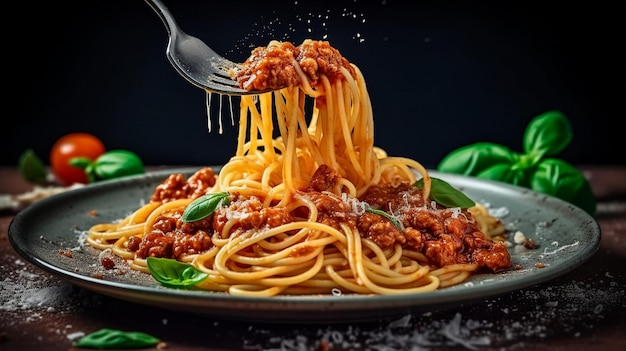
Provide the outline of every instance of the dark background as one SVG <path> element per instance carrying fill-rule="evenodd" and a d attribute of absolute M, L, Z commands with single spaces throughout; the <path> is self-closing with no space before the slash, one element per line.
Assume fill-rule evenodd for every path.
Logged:
<path fill-rule="evenodd" d="M 600 1 L 557 2 L 544 1 L 342 1 L 328 2 L 294 1 L 169 1 L 165 1 L 184 31 L 205 41 L 209 46 L 234 61 L 244 61 L 253 47 L 267 44 L 272 39 L 287 40 L 299 45 L 305 38 L 327 40 L 364 73 L 374 110 L 376 144 L 392 155 L 410 157 L 432 168 L 451 150 L 476 141 L 494 141 L 521 153 L 523 130 L 532 118 L 549 110 L 560 110 L 571 120 L 575 134 L 572 144 L 558 156 L 574 164 L 626 164 L 623 124 L 626 114 L 625 1 Z M 179 77 L 165 57 L 166 31 L 158 16 L 141 0 L 115 1 L 47 2 L 19 2 L 9 15 L 19 24 L 13 27 L 4 43 L 5 97 L 4 128 L 0 142 L 0 165 L 15 165 L 21 152 L 30 147 L 47 163 L 49 151 L 54 141 L 64 134 L 78 131 L 89 132 L 101 137 L 108 149 L 122 148 L 137 152 L 147 165 L 208 165 L 225 163 L 235 150 L 236 131 L 226 111 L 223 115 L 224 133 L 208 132 L 205 93 Z"/>

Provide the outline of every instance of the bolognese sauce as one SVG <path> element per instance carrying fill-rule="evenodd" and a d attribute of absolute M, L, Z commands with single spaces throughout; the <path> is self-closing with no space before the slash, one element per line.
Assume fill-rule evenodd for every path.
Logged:
<path fill-rule="evenodd" d="M 238 82 L 241 87 L 247 90 L 256 90 L 260 91 L 281 89 L 287 87 L 299 86 L 302 82 L 300 70 L 306 77 L 309 84 L 313 87 L 317 86 L 321 75 L 325 75 L 332 81 L 338 78 L 343 67 L 354 76 L 354 69 L 342 55 L 326 41 L 316 41 L 307 39 L 301 45 L 296 46 L 289 42 L 272 41 L 267 47 L 258 47 L 253 50 L 247 60 L 238 68 L 230 72 L 231 77 Z"/>
<path fill-rule="evenodd" d="M 358 229 L 362 237 L 370 240 L 383 249 L 389 248 L 396 244 L 423 253 L 428 259 L 430 266 L 439 267 L 459 263 L 473 263 L 484 269 L 498 271 L 512 267 L 511 258 L 504 243 L 491 240 L 479 228 L 469 211 L 458 208 L 445 208 L 424 199 L 421 190 L 407 183 L 373 186 L 358 200 L 373 208 L 391 212 L 403 225 L 399 228 L 382 215 L 361 211 L 351 203 L 327 190 L 333 188 L 340 176 L 336 171 L 323 164 L 314 174 L 307 187 L 298 192 L 296 196 L 306 197 L 314 202 L 318 210 L 318 221 L 337 228 L 342 224 Z M 128 239 L 128 249 L 137 253 L 139 257 L 159 257 L 176 258 L 186 254 L 200 253 L 212 248 L 211 235 L 221 232 L 228 216 L 236 215 L 240 217 L 239 228 L 231 228 L 231 235 L 250 230 L 262 230 L 294 221 L 293 214 L 281 207 L 264 207 L 263 199 L 253 196 L 243 196 L 231 193 L 228 206 L 220 208 L 207 218 L 192 223 L 182 222 L 182 211 L 160 215 L 148 234 L 142 238 L 135 236 Z M 166 202 L 181 198 L 198 198 L 214 181 L 214 174 L 210 168 L 202 168 L 186 180 L 182 174 L 173 174 L 157 187 L 152 197 L 153 201 Z M 299 251 L 294 251 L 293 255 L 298 255 Z"/>

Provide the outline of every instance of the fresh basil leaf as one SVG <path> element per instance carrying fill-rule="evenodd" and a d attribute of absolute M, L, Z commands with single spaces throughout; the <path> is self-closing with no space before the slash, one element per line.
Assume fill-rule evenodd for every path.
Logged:
<path fill-rule="evenodd" d="M 365 211 L 368 212 L 380 215 L 386 218 L 394 224 L 398 229 L 403 230 L 404 228 L 401 222 L 395 217 L 382 210 L 374 209 L 368 205 L 365 207 Z"/>
<path fill-rule="evenodd" d="M 445 181 L 438 178 L 431 177 L 431 183 L 430 198 L 440 205 L 449 208 L 459 207 L 465 209 L 475 206 L 475 202 L 468 197 L 463 193 Z M 424 189 L 424 181 L 421 177 L 414 185 L 419 189 Z"/>
<path fill-rule="evenodd" d="M 160 283 L 169 287 L 189 287 L 199 283 L 206 279 L 208 274 L 200 271 L 190 264 L 181 262 L 174 259 L 149 257 L 147 259 L 147 266 L 152 276 Z"/>
<path fill-rule="evenodd" d="M 37 156 L 33 149 L 28 149 L 19 156 L 18 162 L 18 166 L 21 174 L 24 179 L 29 182 L 38 183 L 45 183 L 47 180 L 47 173 L 46 168 L 44 164 L 41 159 Z"/>
<path fill-rule="evenodd" d="M 160 342 L 160 340 L 146 333 L 133 331 L 124 331 L 104 328 L 86 335 L 75 342 L 74 346 L 82 348 L 109 349 L 116 349 L 139 348 L 148 347 L 156 345 Z"/>
<path fill-rule="evenodd" d="M 446 156 L 440 163 L 437 169 L 441 172 L 445 172 L 475 176 L 479 178 L 500 181 L 532 189 L 538 192 L 555 196 L 576 205 L 594 215 L 597 206 L 595 197 L 588 183 L 582 174 L 575 168 L 564 161 L 556 159 L 547 159 L 546 156 L 553 156 L 565 149 L 573 138 L 572 126 L 567 118 L 560 111 L 549 111 L 535 117 L 528 125 L 525 131 L 523 140 L 524 154 L 515 153 L 500 145 L 485 142 L 473 144 L 457 149 Z"/>
<path fill-rule="evenodd" d="M 97 180 L 93 171 L 93 164 L 92 160 L 86 157 L 76 157 L 72 158 L 68 161 L 69 165 L 83 170 L 86 176 L 89 183 L 95 182 Z"/>
<path fill-rule="evenodd" d="M 532 173 L 532 169 L 521 167 L 515 167 L 510 165 L 504 164 L 496 164 L 484 170 L 475 176 L 479 178 L 499 181 L 515 185 L 528 187 L 529 183 L 529 178 L 528 174 Z"/>
<path fill-rule="evenodd" d="M 594 216 L 597 208 L 597 202 L 589 183 L 580 171 L 565 161 L 550 158 L 542 161 L 539 165 L 531 180 L 531 188 L 535 191 L 554 196 L 573 204 L 579 207 Z"/>
<path fill-rule="evenodd" d="M 549 111 L 535 117 L 528 125 L 524 134 L 523 141 L 524 153 L 531 155 L 535 155 L 539 157 L 550 156 L 556 155 L 565 149 L 570 143 L 573 138 L 572 126 L 566 117 L 560 111 Z"/>
<path fill-rule="evenodd" d="M 437 171 L 451 173 L 475 176 L 495 164 L 513 164 L 517 161 L 518 155 L 506 147 L 501 145 L 485 142 L 480 142 L 465 146 L 455 150 L 444 157 L 437 167 Z"/>
<path fill-rule="evenodd" d="M 72 158 L 67 162 L 72 166 L 78 168 L 85 169 L 90 166 L 92 162 L 89 158 L 80 156 L 82 157 L 76 157 Z"/>
<path fill-rule="evenodd" d="M 140 174 L 144 173 L 144 166 L 142 161 L 138 155 L 128 150 L 111 150 L 102 154 L 93 162 L 92 167 L 87 173 L 95 175 L 96 179 L 100 179 L 104 180 L 117 178 L 132 175 Z"/>
<path fill-rule="evenodd" d="M 207 217 L 215 211 L 220 204 L 227 204 L 229 192 L 219 192 L 215 193 L 206 194 L 197 198 L 188 205 L 183 213 L 182 220 L 185 222 L 194 222 Z"/>

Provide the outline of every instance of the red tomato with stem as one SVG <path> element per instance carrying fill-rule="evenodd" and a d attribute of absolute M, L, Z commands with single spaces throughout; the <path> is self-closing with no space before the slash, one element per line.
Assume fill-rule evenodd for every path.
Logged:
<path fill-rule="evenodd" d="M 99 156 L 105 152 L 105 147 L 102 141 L 94 135 L 87 133 L 78 132 L 65 135 L 56 141 L 51 150 L 50 155 L 50 163 L 51 169 L 57 181 L 65 185 L 70 185 L 74 183 L 79 183 L 88 184 L 88 179 L 84 169 L 72 166 L 69 162 L 72 158 L 79 157 L 84 157 L 93 161 Z"/>

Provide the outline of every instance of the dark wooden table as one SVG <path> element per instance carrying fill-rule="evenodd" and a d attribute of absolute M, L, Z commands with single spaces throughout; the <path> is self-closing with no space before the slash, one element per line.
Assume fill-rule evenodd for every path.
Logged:
<path fill-rule="evenodd" d="M 400 318 L 354 323 L 324 324 L 271 324 L 252 322 L 219 320 L 202 315 L 188 314 L 136 304 L 97 294 L 72 285 L 34 266 L 18 255 L 8 242 L 7 231 L 14 214 L 5 211 L 0 217 L 0 350 L 73 350 L 72 341 L 82 335 L 104 328 L 146 332 L 160 338 L 167 350 L 433 350 L 441 349 L 476 350 L 626 350 L 626 165 L 614 167 L 579 166 L 588 178 L 599 201 L 599 210 L 596 216 L 602 231 L 601 246 L 592 258 L 571 272 L 547 283 L 479 301 L 472 302 L 456 308 L 409 315 Z M 0 167 L 0 194 L 18 193 L 31 189 L 14 168 Z"/>

